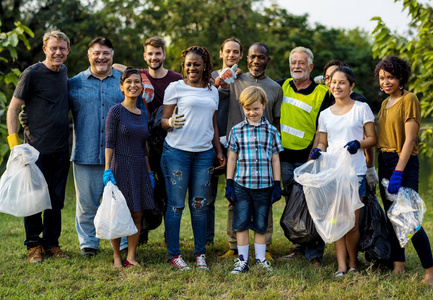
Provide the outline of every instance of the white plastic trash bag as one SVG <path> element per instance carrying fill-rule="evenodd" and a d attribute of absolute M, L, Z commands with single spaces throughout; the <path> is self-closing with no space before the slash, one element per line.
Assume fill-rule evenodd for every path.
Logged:
<path fill-rule="evenodd" d="M 316 160 L 312 160 L 302 165 L 294 170 L 294 179 L 303 186 L 306 200 L 309 211 L 318 232 L 323 240 L 327 243 L 331 243 L 336 241 L 343 237 L 346 233 L 354 227 L 355 223 L 355 210 L 364 206 L 360 200 L 358 191 L 359 185 L 357 176 L 351 164 L 351 160 L 350 153 L 343 147 L 344 143 L 341 147 L 328 148 L 326 152 L 322 152 L 320 157 Z"/>
<path fill-rule="evenodd" d="M 386 192 L 388 200 L 393 202 L 388 210 L 387 215 L 391 222 L 396 235 L 399 241 L 401 248 L 404 248 L 407 243 L 412 237 L 421 227 L 423 218 L 426 208 L 424 201 L 420 198 L 419 194 L 410 188 L 402 187 L 401 186 L 397 194 L 390 194 L 387 190 L 389 184 L 389 180 L 383 178 L 382 183 Z"/>
<path fill-rule="evenodd" d="M 96 237 L 103 239 L 114 239 L 135 234 L 138 231 L 134 223 L 125 199 L 119 188 L 110 181 L 105 187 L 103 194 L 102 202 L 98 209 L 94 219 L 94 223 L 96 231 Z"/>
<path fill-rule="evenodd" d="M 10 154 L 5 171 L 0 180 L 0 211 L 9 214 L 19 217 L 23 217 L 30 216 L 48 209 L 52 209 L 47 183 L 42 173 L 35 163 L 39 156 L 39 151 L 27 143 L 13 147 Z"/>

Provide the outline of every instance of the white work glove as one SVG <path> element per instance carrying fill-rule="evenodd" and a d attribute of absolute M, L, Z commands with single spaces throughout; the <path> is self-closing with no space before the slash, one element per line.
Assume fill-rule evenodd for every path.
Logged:
<path fill-rule="evenodd" d="M 215 80 L 215 85 L 220 86 L 223 88 L 224 88 L 228 85 L 234 83 L 234 82 L 237 77 L 235 73 L 235 71 L 239 65 L 235 64 L 230 68 L 226 68 L 221 71 L 219 75 Z"/>
<path fill-rule="evenodd" d="M 168 121 L 168 125 L 173 128 L 179 129 L 183 127 L 184 123 L 185 123 L 184 114 L 177 114 L 178 108 L 177 106 L 176 106 L 173 112 L 172 117 L 170 117 Z"/>
<path fill-rule="evenodd" d="M 366 178 L 367 183 L 372 190 L 375 190 L 376 185 L 379 181 L 377 173 L 375 167 L 369 167 L 368 169 L 367 167 Z"/>
<path fill-rule="evenodd" d="M 323 75 L 318 75 L 320 76 L 316 76 L 314 79 L 314 82 L 317 84 L 325 84 L 325 81 Z"/>
<path fill-rule="evenodd" d="M 143 88 L 142 97 L 146 103 L 149 103 L 153 101 L 154 97 L 154 88 L 150 81 L 146 75 L 145 73 L 140 73 L 142 78 L 142 82 Z"/>

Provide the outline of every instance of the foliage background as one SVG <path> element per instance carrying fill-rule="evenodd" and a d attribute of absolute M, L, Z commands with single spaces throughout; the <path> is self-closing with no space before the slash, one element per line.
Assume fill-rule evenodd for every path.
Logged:
<path fill-rule="evenodd" d="M 142 57 L 144 40 L 151 36 L 159 35 L 168 41 L 166 66 L 180 73 L 181 51 L 192 45 L 198 45 L 206 47 L 210 50 L 215 67 L 220 67 L 219 50 L 220 45 L 226 38 L 235 37 L 242 42 L 245 49 L 254 42 L 261 41 L 270 47 L 272 60 L 267 73 L 274 80 L 290 76 L 288 56 L 292 48 L 300 45 L 310 48 L 315 55 L 313 76 L 321 74 L 323 66 L 329 60 L 337 58 L 347 62 L 354 70 L 359 80 L 358 91 L 374 102 L 377 97 L 376 81 L 371 74 L 376 61 L 371 56 L 372 41 L 368 32 L 357 30 L 330 29 L 318 24 L 310 26 L 308 22 L 308 15 L 296 16 L 274 4 L 269 7 L 263 7 L 263 2 L 258 0 L 240 0 L 236 1 L 222 0 L 199 0 L 195 1 L 183 0 L 92 0 L 86 1 L 74 0 L 2 0 L 0 7 L 0 16 L 3 21 L 1 28 L 3 32 L 13 29 L 14 21 L 19 20 L 34 32 L 34 37 L 30 41 L 30 51 L 21 44 L 17 49 L 19 58 L 12 65 L 20 70 L 45 58 L 42 49 L 42 36 L 48 28 L 59 28 L 71 38 L 71 50 L 66 63 L 69 70 L 69 76 L 73 76 L 88 67 L 87 44 L 96 36 L 105 36 L 111 39 L 115 48 L 115 61 L 137 67 L 146 67 Z M 2 69 L 13 67 L 10 63 L 2 63 Z M 246 58 L 241 61 L 241 68 L 246 69 Z"/>

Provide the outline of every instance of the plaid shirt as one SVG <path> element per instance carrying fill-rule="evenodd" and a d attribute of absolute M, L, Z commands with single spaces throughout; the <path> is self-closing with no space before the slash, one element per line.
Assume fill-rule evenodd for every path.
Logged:
<path fill-rule="evenodd" d="M 262 117 L 260 123 L 256 125 L 249 124 L 246 119 L 232 128 L 227 142 L 225 147 L 238 154 L 236 174 L 234 180 L 240 185 L 252 189 L 261 189 L 273 186 L 272 170 L 272 166 L 271 162 L 273 154 L 283 151 L 283 149 L 278 131 L 275 127 L 271 125 L 265 117 Z"/>

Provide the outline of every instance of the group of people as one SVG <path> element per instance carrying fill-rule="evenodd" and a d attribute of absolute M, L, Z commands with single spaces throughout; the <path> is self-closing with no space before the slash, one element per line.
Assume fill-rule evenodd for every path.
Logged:
<path fill-rule="evenodd" d="M 374 116 L 364 97 L 354 92 L 355 76 L 352 70 L 340 61 L 334 60 L 325 65 L 323 72 L 324 84 L 316 83 L 310 76 L 313 69 L 313 53 L 306 47 L 295 47 L 290 54 L 290 78 L 274 81 L 265 74 L 271 59 L 268 46 L 259 42 L 250 45 L 247 55 L 248 72 L 244 73 L 237 65 L 244 55 L 241 43 L 235 38 L 225 39 L 220 50 L 222 69 L 214 71 L 208 49 L 194 45 L 182 52 L 182 75 L 164 68 L 165 46 L 163 39 L 156 37 L 147 39 L 144 45 L 144 57 L 149 69 L 136 69 L 113 63 L 114 48 L 109 39 L 102 37 L 92 40 L 88 47 L 89 68 L 70 79 L 67 78 L 65 62 L 70 49 L 69 38 L 63 33 L 54 29 L 44 34 L 43 47 L 46 59 L 29 67 L 21 75 L 7 114 L 10 148 L 20 143 L 17 133 L 18 116 L 22 104 L 26 105 L 27 120 L 24 125 L 24 140 L 41 152 L 37 164 L 47 180 L 53 209 L 24 218 L 29 263 L 42 262 L 45 255 L 61 258 L 67 257 L 60 248 L 61 214 L 69 165 L 68 142 L 68 110 L 73 111 L 73 131 L 72 162 L 76 192 L 76 227 L 82 255 L 91 256 L 96 255 L 99 243 L 93 222 L 105 185 L 110 181 L 118 186 L 125 198 L 138 232 L 126 238 L 112 240 L 114 267 L 119 268 L 139 265 L 134 253 L 142 236 L 145 242 L 148 237 L 140 229 L 143 212 L 156 209 L 153 191 L 157 177 L 167 203 L 164 218 L 166 243 L 171 265 L 181 270 L 191 269 L 182 257 L 179 245 L 180 225 L 187 192 L 195 245 L 194 255 L 196 268 L 207 270 L 206 245 L 214 243 L 214 206 L 219 176 L 226 174 L 226 196 L 229 201 L 227 228 L 229 248 L 223 257 L 237 257 L 232 274 L 245 273 L 249 267 L 249 229 L 253 230 L 256 263 L 268 271 L 272 271 L 270 250 L 273 229 L 272 204 L 281 198 L 282 188 L 289 196 L 294 180 L 294 169 L 312 159 L 318 159 L 323 152 L 344 142 L 344 147 L 351 155 L 351 162 L 359 180 L 359 201 L 363 200 L 367 184 L 373 187 L 383 178 L 389 179 L 388 193 L 395 194 L 402 185 L 418 191 L 418 133 L 420 125 L 420 105 L 416 96 L 405 89 L 410 75 L 410 66 L 403 60 L 394 56 L 385 57 L 376 67 L 375 74 L 383 91 L 390 96 L 384 102 L 379 113 L 378 137 L 375 130 Z M 357 254 L 359 209 L 355 209 L 355 226 L 335 243 L 338 266 L 334 276 L 340 278 L 347 273 L 358 273 Z M 433 258 L 428 238 L 422 228 L 411 238 L 426 273 L 423 281 L 433 285 Z M 294 259 L 303 254 L 316 268 L 321 266 L 325 243 L 321 240 L 314 244 L 298 245 L 283 259 Z M 149 146 L 148 117 L 162 109 L 161 126 L 166 132 L 164 143 L 158 151 Z M 392 246 L 391 258 L 396 274 L 404 271 L 404 253 L 388 220 Z M 391 205 L 383 186 L 379 185 L 385 209 Z M 379 177 L 374 166 L 374 146 L 379 150 Z M 122 249 L 128 254 L 124 262 L 121 258 Z"/>

